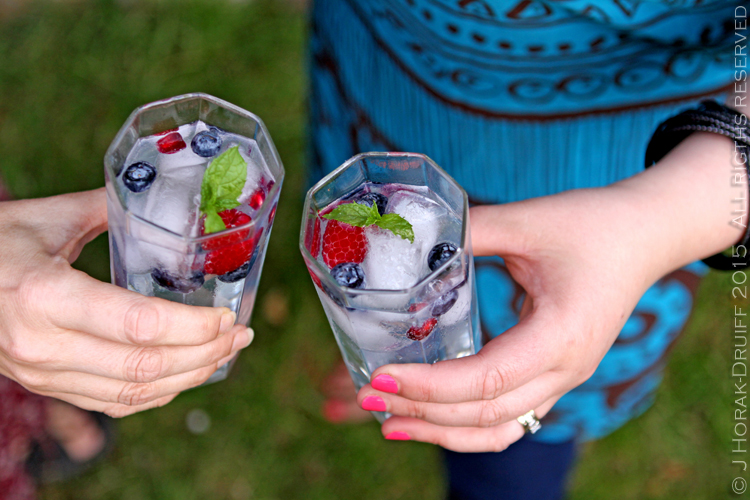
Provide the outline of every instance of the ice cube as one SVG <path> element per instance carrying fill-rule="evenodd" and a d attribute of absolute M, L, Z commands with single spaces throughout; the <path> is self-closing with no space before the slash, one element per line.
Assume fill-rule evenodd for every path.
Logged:
<path fill-rule="evenodd" d="M 454 305 L 444 314 L 440 317 L 440 321 L 443 326 L 447 327 L 455 324 L 462 320 L 465 320 L 469 312 L 472 295 L 472 288 L 466 284 L 454 290 L 457 292 L 457 299 Z"/>
<path fill-rule="evenodd" d="M 197 230 L 196 220 L 200 201 L 200 190 L 203 176 L 206 167 L 205 162 L 196 161 L 195 155 L 189 155 L 184 150 L 173 155 L 162 155 L 157 166 L 157 176 L 151 188 L 146 192 L 147 198 L 141 217 L 150 222 L 175 233 L 186 236 L 197 236 Z"/>
<path fill-rule="evenodd" d="M 371 351 L 378 351 L 382 352 L 397 349 L 410 342 L 404 335 L 397 335 L 408 330 L 407 320 L 408 316 L 402 313 L 396 313 L 366 310 L 346 310 L 337 304 L 320 288 L 316 287 L 319 296 L 330 322 L 335 323 L 345 334 L 349 336 L 360 349 Z M 333 331 L 337 329 L 332 325 Z"/>
<path fill-rule="evenodd" d="M 365 276 L 365 286 L 369 289 L 404 289 L 412 286 L 420 279 L 420 261 L 421 257 L 418 244 L 413 244 L 389 231 L 371 225 L 365 231 L 368 247 L 367 253 L 362 265 Z"/>
<path fill-rule="evenodd" d="M 259 150 L 255 141 L 244 139 L 240 145 L 240 153 L 247 163 L 247 177 L 246 182 L 239 200 L 241 204 L 246 204 L 252 195 L 261 188 L 261 182 L 264 172 L 262 160 Z M 271 179 L 265 179 L 267 183 Z"/>
<path fill-rule="evenodd" d="M 440 229 L 449 213 L 445 208 L 421 194 L 412 191 L 400 190 L 391 195 L 386 212 L 399 214 L 412 224 L 415 237 L 413 244 L 389 231 L 372 226 L 367 228 L 368 250 L 366 258 L 362 264 L 366 277 L 366 288 L 371 289 L 403 289 L 414 285 L 424 276 L 429 273 L 426 260 L 427 253 L 436 244 Z"/>
<path fill-rule="evenodd" d="M 437 237 L 449 214 L 448 210 L 434 201 L 421 194 L 405 190 L 396 192 L 390 197 L 387 212 L 399 214 L 412 224 L 415 235 L 414 245 L 418 245 L 422 254 L 426 256 L 429 251 L 437 242 Z M 427 267 L 426 259 L 422 266 Z"/>

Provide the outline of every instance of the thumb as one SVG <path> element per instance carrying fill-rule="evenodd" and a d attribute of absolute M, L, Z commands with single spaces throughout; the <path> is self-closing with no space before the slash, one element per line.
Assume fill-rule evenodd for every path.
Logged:
<path fill-rule="evenodd" d="M 107 230 L 107 209 L 105 188 L 99 188 L 94 190 L 60 195 L 41 199 L 19 201 L 21 213 L 26 217 L 31 218 L 45 249 L 50 255 L 63 257 L 71 263 L 77 258 L 84 245 L 91 241 L 97 236 Z"/>

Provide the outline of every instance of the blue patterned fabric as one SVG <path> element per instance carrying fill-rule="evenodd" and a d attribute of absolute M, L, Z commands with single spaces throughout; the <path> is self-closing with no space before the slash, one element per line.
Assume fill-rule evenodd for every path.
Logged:
<path fill-rule="evenodd" d="M 547 0 L 316 0 L 312 14 L 310 65 L 311 75 L 311 155 L 313 175 L 317 179 L 353 155 L 365 151 L 412 151 L 425 153 L 448 171 L 467 191 L 473 204 L 505 203 L 578 188 L 604 186 L 642 171 L 646 144 L 658 123 L 705 98 L 722 96 L 733 80 L 734 1 Z M 535 438 L 547 442 L 600 438 L 647 409 L 659 384 L 668 351 L 688 319 L 703 264 L 695 263 L 664 278 L 646 293 L 591 380 L 560 399 Z M 498 258 L 476 260 L 480 310 L 483 330 L 493 338 L 517 322 L 522 293 Z"/>

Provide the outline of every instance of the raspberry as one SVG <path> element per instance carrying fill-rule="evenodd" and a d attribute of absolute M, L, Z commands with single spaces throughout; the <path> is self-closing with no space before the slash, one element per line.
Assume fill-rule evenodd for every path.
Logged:
<path fill-rule="evenodd" d="M 248 230 L 238 231 L 228 235 L 210 239 L 202 244 L 203 249 L 210 251 L 235 244 L 246 240 L 249 234 L 249 228 Z M 234 228 L 248 223 L 252 220 L 248 215 L 235 209 L 229 209 L 218 213 L 228 229 Z M 205 234 L 202 226 L 201 235 Z"/>
<path fill-rule="evenodd" d="M 254 240 L 248 240 L 210 252 L 206 257 L 205 266 L 205 273 L 212 274 L 222 275 L 235 270 L 242 266 L 251 256 L 257 242 Z"/>
<path fill-rule="evenodd" d="M 317 259 L 320 251 L 320 218 L 315 216 L 313 229 L 311 232 L 309 229 L 309 224 L 308 226 L 308 230 L 306 234 L 305 241 L 305 245 L 308 250 L 313 258 L 313 259 Z M 308 220 L 308 224 L 312 223 Z"/>
<path fill-rule="evenodd" d="M 157 147 L 160 153 L 167 154 L 171 154 L 179 151 L 185 148 L 186 145 L 182 137 L 179 132 L 172 132 L 157 141 Z"/>
<path fill-rule="evenodd" d="M 407 333 L 407 337 L 412 340 L 416 341 L 420 341 L 424 339 L 430 335 L 434 329 L 437 324 L 437 318 L 431 318 L 427 320 L 419 327 L 414 326 L 410 328 Z"/>
<path fill-rule="evenodd" d="M 248 239 L 250 228 L 222 236 L 210 239 L 202 244 L 203 249 L 211 251 L 207 254 L 204 268 L 206 273 L 222 275 L 238 269 L 251 257 L 260 237 L 262 230 L 252 239 Z M 249 223 L 252 219 L 247 215 L 235 209 L 218 212 L 228 229 L 234 228 Z"/>
<path fill-rule="evenodd" d="M 363 228 L 349 225 L 335 220 L 330 220 L 325 229 L 323 237 L 323 260 L 330 269 L 341 263 L 360 263 L 364 260 L 367 249 L 367 243 Z"/>

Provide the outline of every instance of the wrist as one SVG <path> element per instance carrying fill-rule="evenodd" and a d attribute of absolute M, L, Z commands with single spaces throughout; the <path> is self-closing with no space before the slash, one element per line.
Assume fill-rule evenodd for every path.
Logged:
<path fill-rule="evenodd" d="M 744 165 L 737 165 L 734 159 L 733 141 L 725 137 L 709 133 L 693 133 L 651 168 L 611 187 L 650 215 L 643 232 L 650 235 L 654 251 L 662 254 L 657 258 L 662 275 L 687 263 L 721 252 L 743 238 L 747 221 L 747 205 L 748 191 Z"/>

